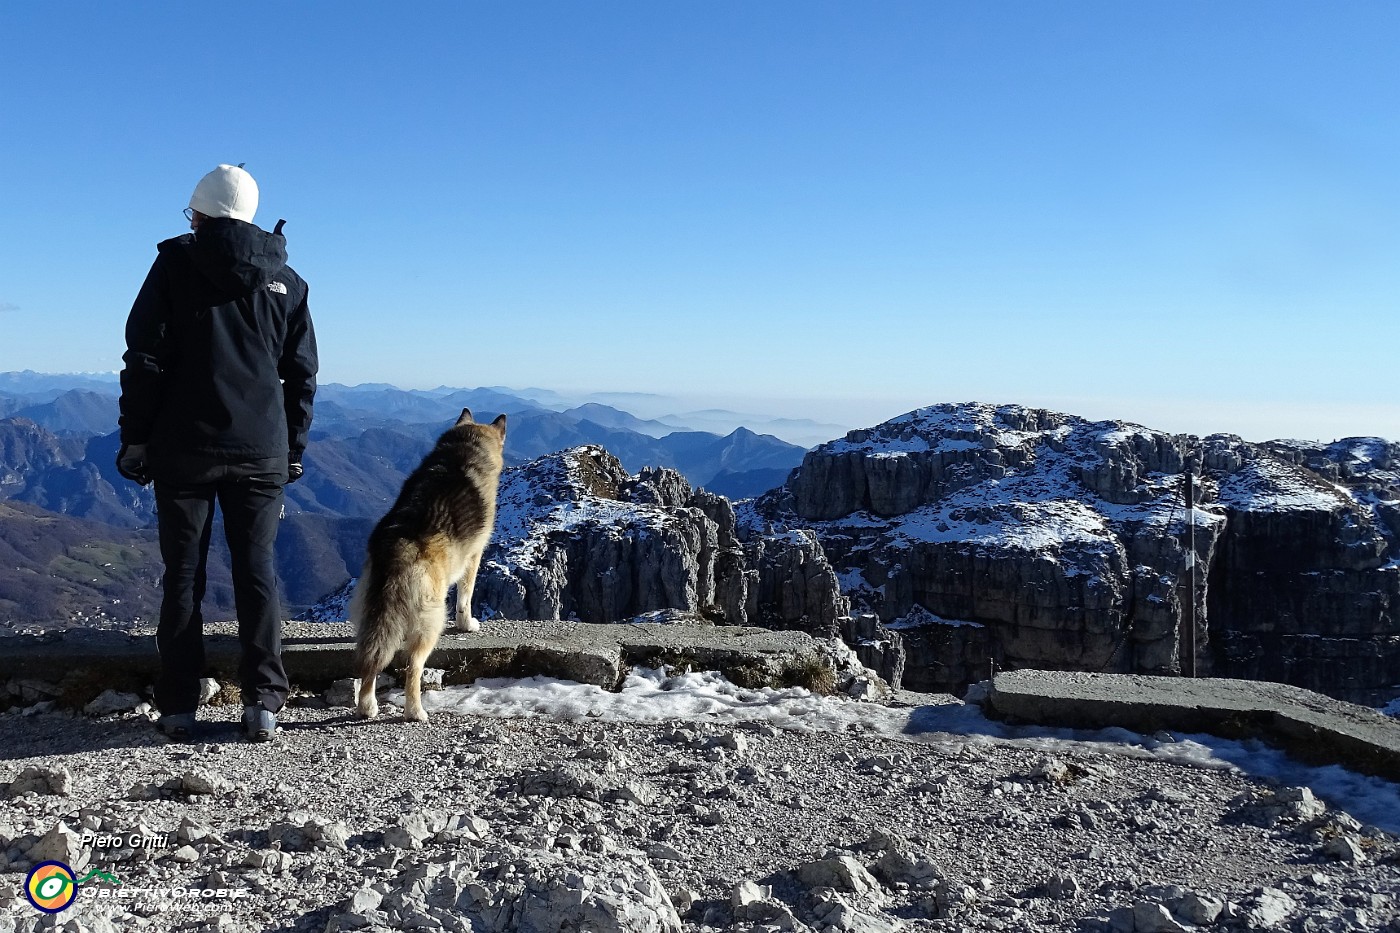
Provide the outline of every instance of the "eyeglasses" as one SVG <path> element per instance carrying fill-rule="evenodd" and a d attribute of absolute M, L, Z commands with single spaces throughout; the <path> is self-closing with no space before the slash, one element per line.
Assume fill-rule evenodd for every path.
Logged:
<path fill-rule="evenodd" d="M 195 212 L 192 207 L 186 207 L 182 212 L 186 219 L 191 222 L 194 220 Z"/>

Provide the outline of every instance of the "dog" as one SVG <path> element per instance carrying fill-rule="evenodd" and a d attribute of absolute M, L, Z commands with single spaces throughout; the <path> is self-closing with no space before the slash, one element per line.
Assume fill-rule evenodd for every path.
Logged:
<path fill-rule="evenodd" d="M 456 423 L 439 438 L 434 448 L 406 480 L 396 502 L 374 528 L 368 542 L 365 563 L 351 601 L 350 614 L 357 640 L 354 665 L 360 679 L 357 708 L 364 718 L 377 717 L 376 680 L 400 648 L 406 647 L 409 661 L 405 679 L 405 719 L 427 721 L 421 703 L 421 678 L 423 667 L 445 628 L 445 604 L 449 587 L 456 581 L 456 628 L 470 632 L 479 630 L 481 624 L 471 615 L 471 602 L 479 564 L 494 527 L 497 488 L 502 467 L 507 416 L 501 415 L 488 425 L 476 424 L 469 409 L 464 409 Z"/>

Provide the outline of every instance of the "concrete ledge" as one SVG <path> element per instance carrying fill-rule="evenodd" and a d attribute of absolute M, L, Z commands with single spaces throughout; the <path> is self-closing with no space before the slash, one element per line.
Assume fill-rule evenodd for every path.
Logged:
<path fill-rule="evenodd" d="M 1029 723 L 1077 728 L 1122 727 L 1149 733 L 1164 729 L 1187 732 L 1206 732 L 1233 738 L 1256 736 L 1278 745 L 1302 759 L 1318 763 L 1336 763 L 1393 780 L 1400 780 L 1400 722 L 1373 710 L 1285 684 L 1212 678 L 1194 679 L 1132 675 L 1023 670 L 996 674 L 989 694 L 988 713 L 1004 718 Z"/>
<path fill-rule="evenodd" d="M 616 689 L 630 666 L 669 665 L 722 672 L 743 685 L 786 684 L 819 687 L 821 679 L 834 680 L 835 668 L 816 640 L 804 633 L 745 627 L 713 626 L 683 622 L 596 624 L 491 620 L 476 634 L 449 632 L 442 637 L 428 664 L 447 670 L 447 683 L 469 683 L 481 677 L 552 676 Z M 107 688 L 140 690 L 152 682 L 158 670 L 158 655 L 153 634 L 73 629 L 42 634 L 0 636 L 0 686 L 11 680 L 34 680 L 62 686 L 65 703 L 79 705 Z M 283 627 L 284 662 L 294 685 L 317 690 L 337 679 L 352 676 L 353 632 L 348 624 L 288 623 Z M 206 674 L 226 681 L 235 679 L 240 652 L 235 623 L 213 623 L 205 625 Z"/>

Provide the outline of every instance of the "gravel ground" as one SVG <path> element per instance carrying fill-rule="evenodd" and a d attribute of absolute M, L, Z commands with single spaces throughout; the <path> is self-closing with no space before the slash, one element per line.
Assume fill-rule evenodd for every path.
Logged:
<path fill-rule="evenodd" d="M 1083 750 L 1055 754 L 981 737 L 934 735 L 897 740 L 859 732 L 785 732 L 763 723 L 632 723 L 474 717 L 437 712 L 428 724 L 354 720 L 345 708 L 289 707 L 276 742 L 255 746 L 239 740 L 236 707 L 205 707 L 205 731 L 191 744 L 167 742 L 139 712 L 98 718 L 31 711 L 0 714 L 0 785 L 11 781 L 0 824 L 0 933 L 59 928 L 72 931 L 598 930 L 1116 930 L 1400 930 L 1400 846 L 1395 838 L 1324 805 L 1305 789 L 1276 786 L 1237 772 Z M 79 877 L 99 867 L 121 884 L 84 883 L 75 905 L 46 918 L 21 893 L 30 867 L 49 858 L 68 862 Z M 120 848 L 102 848 L 81 835 L 116 838 Z M 151 841 L 130 848 L 133 833 Z"/>

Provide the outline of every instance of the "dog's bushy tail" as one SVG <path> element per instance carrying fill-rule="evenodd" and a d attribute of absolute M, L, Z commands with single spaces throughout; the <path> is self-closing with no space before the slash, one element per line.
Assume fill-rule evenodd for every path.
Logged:
<path fill-rule="evenodd" d="M 412 581 L 402 574 L 386 573 L 367 557 L 361 577 L 352 598 L 350 614 L 357 640 L 353 663 L 356 675 L 363 681 L 372 680 L 388 666 L 404 641 L 410 621 L 406 608 L 413 604 Z"/>

